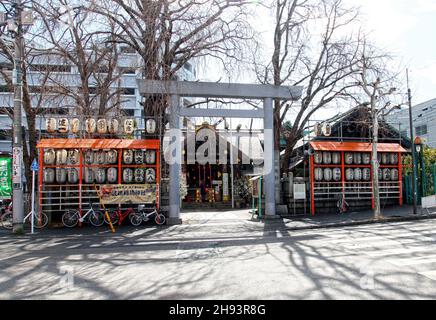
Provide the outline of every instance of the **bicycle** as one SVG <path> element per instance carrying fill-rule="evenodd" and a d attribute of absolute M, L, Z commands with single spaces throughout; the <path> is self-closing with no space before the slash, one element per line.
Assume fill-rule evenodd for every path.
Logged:
<path fill-rule="evenodd" d="M 138 210 L 135 214 L 131 215 L 130 220 L 131 224 L 135 226 L 139 226 L 142 222 L 146 222 L 150 220 L 153 215 L 154 217 L 155 223 L 158 225 L 162 225 L 165 223 L 166 219 L 164 215 L 157 212 L 157 209 L 155 208 L 151 211 L 147 212 L 147 209 L 144 208 L 144 206 L 140 206 L 139 205 Z"/>
<path fill-rule="evenodd" d="M 340 194 L 339 199 L 337 203 L 337 206 L 339 213 L 343 214 L 343 213 L 347 212 L 349 208 L 349 204 L 346 202 L 345 197 L 343 194 Z"/>
<path fill-rule="evenodd" d="M 13 229 L 13 220 L 12 201 L 7 208 L 6 207 L 5 212 L 1 217 L 2 226 L 6 229 L 11 230 Z M 44 228 L 48 223 L 48 217 L 45 213 L 41 212 L 34 215 L 33 216 L 34 222 L 33 220 L 34 226 L 35 228 L 40 229 Z M 23 220 L 24 225 L 27 220 L 30 224 L 31 222 L 32 211 L 25 216 Z"/>
<path fill-rule="evenodd" d="M 109 222 L 106 215 L 104 216 L 104 220 L 106 224 L 110 224 L 110 221 L 112 222 L 113 225 L 117 225 L 115 224 L 121 225 L 124 220 L 125 220 L 128 216 L 130 221 L 132 216 L 133 215 L 137 214 L 133 208 L 129 208 L 123 211 L 122 212 L 121 208 L 117 208 L 108 212 L 109 220 Z"/>
<path fill-rule="evenodd" d="M 94 210 L 92 203 L 88 203 L 90 207 L 83 216 L 79 210 L 68 210 L 63 214 L 62 219 L 62 223 L 67 227 L 71 228 L 77 226 L 78 223 L 87 222 L 96 227 L 100 227 L 104 224 L 105 220 L 103 212 L 99 210 Z"/>

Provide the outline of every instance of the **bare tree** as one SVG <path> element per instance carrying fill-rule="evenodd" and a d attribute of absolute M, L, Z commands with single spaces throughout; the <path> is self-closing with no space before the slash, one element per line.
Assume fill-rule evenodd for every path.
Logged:
<path fill-rule="evenodd" d="M 275 146 L 277 158 L 280 149 L 279 140 L 282 135 L 286 140 L 286 148 L 281 167 L 282 172 L 286 172 L 292 151 L 298 140 L 302 138 L 308 122 L 314 113 L 336 100 L 341 98 L 343 93 L 351 86 L 348 82 L 350 76 L 358 72 L 357 64 L 360 59 L 359 53 L 362 43 L 358 33 L 349 32 L 358 16 L 358 10 L 346 7 L 341 0 L 275 0 L 273 7 L 275 14 L 274 43 L 271 61 L 264 63 L 255 62 L 255 69 L 260 83 L 272 83 L 276 85 L 304 85 L 302 100 L 299 106 L 283 101 L 275 101 L 274 109 L 275 129 Z M 288 117 L 291 110 L 295 113 L 292 123 L 288 126 L 282 126 Z"/>

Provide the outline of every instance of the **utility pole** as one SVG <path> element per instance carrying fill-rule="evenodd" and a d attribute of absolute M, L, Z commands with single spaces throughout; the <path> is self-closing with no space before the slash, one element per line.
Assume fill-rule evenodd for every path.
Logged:
<path fill-rule="evenodd" d="M 22 74 L 23 52 L 23 44 L 22 5 L 21 0 L 15 0 L 14 6 L 15 20 L 17 27 L 14 44 L 15 48 L 14 57 L 14 70 L 13 74 L 14 84 L 14 106 L 13 129 L 13 211 L 13 233 L 23 233 L 24 204 L 22 175 L 23 153 L 22 126 Z"/>
<path fill-rule="evenodd" d="M 413 126 L 412 105 L 412 99 L 411 90 L 409 84 L 409 74 L 408 69 L 406 69 L 408 98 L 409 112 L 410 137 L 411 141 L 412 161 L 412 185 L 413 207 L 413 214 L 417 214 L 417 193 L 416 195 L 417 188 L 416 184 L 417 180 L 416 161 L 416 156 L 415 151 Z"/>

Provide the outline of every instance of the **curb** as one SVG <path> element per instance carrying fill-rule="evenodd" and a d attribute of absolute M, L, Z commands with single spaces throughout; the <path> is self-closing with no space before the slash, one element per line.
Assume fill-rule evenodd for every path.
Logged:
<path fill-rule="evenodd" d="M 343 222 L 326 224 L 322 225 L 307 226 L 297 227 L 286 227 L 283 229 L 290 231 L 310 230 L 319 229 L 338 228 L 351 226 L 366 225 L 374 224 L 395 223 L 407 221 L 424 220 L 436 219 L 436 213 L 431 215 L 420 216 L 402 217 L 391 217 L 385 218 L 378 220 L 371 219 L 356 221 Z"/>

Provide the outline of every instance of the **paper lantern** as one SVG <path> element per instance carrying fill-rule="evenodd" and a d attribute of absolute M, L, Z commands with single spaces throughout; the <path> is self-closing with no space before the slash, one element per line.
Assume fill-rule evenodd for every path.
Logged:
<path fill-rule="evenodd" d="M 383 170 L 383 180 L 387 181 L 390 180 L 391 180 L 391 170 L 388 168 L 384 169 Z"/>
<path fill-rule="evenodd" d="M 332 180 L 333 176 L 333 174 L 332 169 L 328 168 L 327 168 L 325 169 L 324 170 L 324 180 L 328 182 Z"/>
<path fill-rule="evenodd" d="M 51 168 L 45 168 L 43 171 L 43 179 L 45 183 L 49 184 L 54 183 L 55 179 L 55 169 Z"/>
<path fill-rule="evenodd" d="M 69 129 L 69 120 L 66 118 L 60 118 L 58 124 L 58 132 L 61 133 L 68 133 Z"/>
<path fill-rule="evenodd" d="M 143 150 L 135 150 L 134 153 L 134 160 L 136 164 L 143 164 L 144 162 L 144 154 Z"/>
<path fill-rule="evenodd" d="M 354 157 L 353 153 L 345 153 L 345 163 L 348 164 L 353 164 L 354 158 Z"/>
<path fill-rule="evenodd" d="M 147 168 L 149 169 L 146 169 L 146 182 L 149 183 L 154 183 L 156 179 L 156 173 L 155 169 L 151 168 Z"/>
<path fill-rule="evenodd" d="M 146 132 L 149 134 L 154 134 L 156 131 L 156 121 L 153 119 L 148 119 L 146 122 Z"/>
<path fill-rule="evenodd" d="M 85 168 L 84 173 L 84 180 L 86 184 L 93 184 L 94 182 L 94 171 L 90 168 Z"/>
<path fill-rule="evenodd" d="M 314 158 L 314 162 L 317 164 L 322 164 L 323 159 L 323 155 L 322 152 L 318 151 L 315 151 Z"/>
<path fill-rule="evenodd" d="M 56 153 L 54 149 L 46 149 L 44 152 L 44 164 L 49 165 L 54 165 L 56 157 Z"/>
<path fill-rule="evenodd" d="M 145 160 L 146 164 L 155 164 L 156 162 L 156 151 L 154 150 L 146 150 L 145 155 Z"/>
<path fill-rule="evenodd" d="M 353 155 L 353 160 L 354 164 L 357 164 L 358 165 L 362 163 L 362 154 L 359 152 L 355 152 Z"/>
<path fill-rule="evenodd" d="M 56 168 L 56 179 L 57 183 L 62 184 L 64 184 L 66 182 L 67 178 L 67 172 L 65 168 Z"/>
<path fill-rule="evenodd" d="M 107 177 L 108 183 L 117 183 L 117 169 L 115 168 L 109 168 L 107 173 Z"/>
<path fill-rule="evenodd" d="M 123 170 L 123 181 L 126 183 L 131 183 L 133 180 L 133 170 L 129 168 L 127 168 Z"/>
<path fill-rule="evenodd" d="M 133 156 L 134 158 L 133 150 L 124 150 L 123 153 L 123 160 L 125 164 L 132 164 L 133 162 Z"/>
<path fill-rule="evenodd" d="M 371 154 L 369 153 L 363 153 L 362 156 L 362 163 L 366 165 L 369 165 L 371 161 Z"/>
<path fill-rule="evenodd" d="M 77 184 L 79 179 L 78 173 L 77 169 L 73 168 L 70 168 L 68 171 L 68 182 L 71 184 Z"/>
<path fill-rule="evenodd" d="M 95 152 L 95 158 L 96 164 L 101 165 L 102 165 L 106 163 L 106 152 L 102 150 L 99 150 Z"/>
<path fill-rule="evenodd" d="M 340 164 L 341 162 L 341 154 L 338 152 L 333 152 L 332 155 L 332 163 L 335 164 Z"/>
<path fill-rule="evenodd" d="M 89 165 L 93 164 L 94 158 L 94 152 L 91 150 L 87 150 L 84 155 L 84 158 L 85 164 Z"/>
<path fill-rule="evenodd" d="M 136 183 L 143 183 L 144 181 L 144 176 L 145 174 L 144 169 L 140 168 L 136 168 L 138 169 L 135 169 L 134 174 L 134 179 Z"/>
<path fill-rule="evenodd" d="M 95 175 L 95 179 L 96 183 L 101 184 L 103 184 L 105 182 L 106 178 L 106 170 L 103 168 L 98 168 L 96 171 Z"/>
<path fill-rule="evenodd" d="M 117 151 L 112 149 L 113 150 L 109 150 L 106 155 L 106 159 L 109 164 L 116 164 L 118 161 L 118 155 Z"/>
<path fill-rule="evenodd" d="M 371 170 L 368 168 L 364 168 L 362 171 L 362 177 L 364 181 L 370 181 L 371 179 Z"/>
<path fill-rule="evenodd" d="M 316 181 L 322 181 L 323 179 L 323 169 L 321 168 L 315 168 L 314 173 L 315 182 Z"/>
<path fill-rule="evenodd" d="M 68 158 L 68 154 L 67 150 L 63 149 L 58 149 L 56 152 L 56 164 L 59 165 L 63 165 L 67 164 Z"/>
<path fill-rule="evenodd" d="M 52 133 L 56 131 L 57 129 L 57 122 L 55 118 L 48 118 L 46 121 L 46 128 L 47 132 Z"/>
<path fill-rule="evenodd" d="M 80 130 L 80 120 L 77 118 L 75 118 L 71 120 L 70 128 L 71 133 L 77 134 Z"/>
<path fill-rule="evenodd" d="M 362 179 L 362 170 L 359 168 L 355 168 L 354 171 L 354 180 L 357 181 L 361 181 Z"/>
<path fill-rule="evenodd" d="M 106 119 L 98 119 L 97 122 L 96 127 L 97 125 L 97 132 L 100 134 L 106 134 L 107 132 L 107 124 Z"/>
<path fill-rule="evenodd" d="M 134 123 L 134 119 L 125 119 L 124 122 L 124 133 L 127 134 L 131 134 L 133 133 L 135 128 Z"/>
<path fill-rule="evenodd" d="M 331 164 L 331 160 L 332 160 L 331 156 L 331 152 L 323 152 L 323 163 L 326 164 Z"/>
<path fill-rule="evenodd" d="M 390 164 L 395 165 L 399 164 L 398 163 L 398 154 L 396 153 L 391 153 L 390 156 Z"/>
<path fill-rule="evenodd" d="M 96 123 L 95 119 L 91 118 L 87 118 L 85 122 L 85 131 L 88 133 L 95 133 L 96 129 Z"/>
<path fill-rule="evenodd" d="M 398 169 L 392 169 L 391 172 L 391 180 L 394 181 L 398 181 L 399 177 L 399 173 Z"/>
<path fill-rule="evenodd" d="M 333 179 L 336 183 L 337 182 L 341 181 L 341 175 L 342 177 L 341 168 L 334 168 L 333 171 Z"/>
<path fill-rule="evenodd" d="M 381 157 L 382 164 L 386 165 L 389 164 L 390 158 L 388 153 L 382 153 L 382 159 Z"/>
<path fill-rule="evenodd" d="M 354 179 L 354 169 L 350 168 L 346 169 L 345 176 L 346 174 L 346 180 L 349 181 L 353 181 Z"/>
<path fill-rule="evenodd" d="M 114 134 L 118 133 L 119 129 L 119 123 L 117 119 L 110 119 L 108 122 L 108 129 L 109 133 Z"/>
<path fill-rule="evenodd" d="M 72 165 L 75 165 L 79 164 L 80 158 L 80 153 L 78 149 L 69 149 L 68 152 L 68 163 Z"/>

